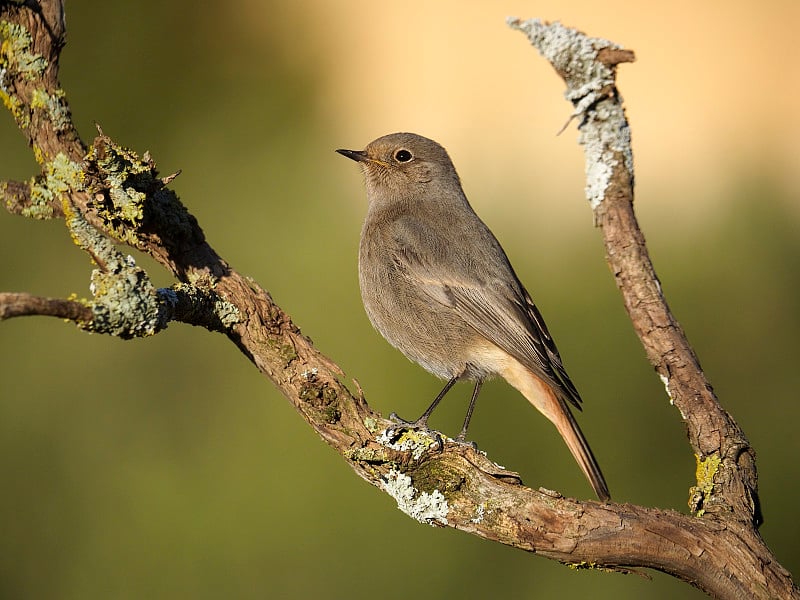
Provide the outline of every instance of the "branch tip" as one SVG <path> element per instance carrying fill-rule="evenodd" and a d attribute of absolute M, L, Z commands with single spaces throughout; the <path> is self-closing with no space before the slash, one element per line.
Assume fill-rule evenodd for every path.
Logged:
<path fill-rule="evenodd" d="M 0 293 L 0 321 L 21 316 L 50 316 L 67 320 L 82 324 L 90 322 L 94 316 L 92 310 L 86 303 L 73 299 L 50 298 L 38 296 L 26 293 Z"/>

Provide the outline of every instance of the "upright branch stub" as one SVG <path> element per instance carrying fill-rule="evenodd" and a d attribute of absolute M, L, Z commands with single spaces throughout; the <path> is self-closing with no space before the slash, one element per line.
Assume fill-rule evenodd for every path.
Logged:
<path fill-rule="evenodd" d="M 570 120 L 578 117 L 580 124 L 580 142 L 584 147 L 586 158 L 586 194 L 593 210 L 597 209 L 617 178 L 621 178 L 632 190 L 633 164 L 629 128 L 615 83 L 616 65 L 623 62 L 633 62 L 634 53 L 602 38 L 591 38 L 578 31 L 556 23 L 549 24 L 536 19 L 524 21 L 509 17 L 508 25 L 526 34 L 529 40 L 552 65 L 568 86 L 564 96 L 575 106 Z"/>
<path fill-rule="evenodd" d="M 634 61 L 634 54 L 605 39 L 591 37 L 557 23 L 550 24 L 537 20 L 508 19 L 509 26 L 525 33 L 530 41 L 551 64 L 567 85 L 566 97 L 574 106 L 573 118 L 579 118 L 580 141 L 585 150 L 587 185 L 586 190 L 596 224 L 602 229 L 608 262 L 635 330 L 651 363 L 664 383 L 670 402 L 677 407 L 685 423 L 698 466 L 697 484 L 690 489 L 690 508 L 696 516 L 733 515 L 742 523 L 756 526 L 761 522 L 754 452 L 738 425 L 719 403 L 682 328 L 669 309 L 633 209 L 633 166 L 630 132 L 615 81 L 617 64 Z"/>

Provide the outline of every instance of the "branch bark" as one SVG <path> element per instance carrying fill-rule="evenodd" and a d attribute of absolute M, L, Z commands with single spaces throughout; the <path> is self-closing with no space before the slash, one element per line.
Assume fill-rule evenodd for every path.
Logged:
<path fill-rule="evenodd" d="M 637 333 L 685 421 L 699 465 L 693 516 L 648 507 L 566 499 L 555 492 L 525 488 L 518 477 L 470 448 L 417 432 L 398 432 L 341 382 L 342 370 L 318 351 L 263 288 L 234 269 L 210 246 L 196 220 L 167 187 L 170 178 L 159 179 L 150 156 L 140 157 L 100 133 L 88 154 L 70 119 L 66 96 L 58 82 L 58 59 L 65 33 L 62 2 L 51 0 L 40 2 L 0 2 L 0 90 L 21 131 L 27 136 L 43 172 L 30 185 L 13 183 L 0 185 L 4 205 L 17 214 L 63 217 L 76 243 L 98 263 L 92 313 L 79 312 L 86 329 L 127 337 L 157 333 L 170 320 L 181 320 L 223 332 L 290 401 L 322 438 L 343 456 L 359 476 L 396 497 L 399 507 L 420 522 L 451 527 L 567 563 L 618 570 L 646 567 L 670 573 L 719 598 L 800 598 L 789 573 L 782 568 L 758 535 L 757 482 L 753 452 L 734 420 L 721 409 L 682 331 L 666 305 L 633 212 L 633 171 L 628 130 L 614 82 L 614 66 L 632 59 L 632 52 L 556 25 L 513 21 L 539 45 L 566 81 L 587 153 L 588 194 L 605 240 L 608 259 Z M 129 245 L 149 254 L 180 282 L 173 292 L 202 298 L 197 306 L 175 310 L 176 298 L 149 285 L 146 275 L 117 251 L 111 241 Z M 32 312 L 67 310 L 61 301 L 0 294 L 0 312 L 22 298 Z"/>
<path fill-rule="evenodd" d="M 0 293 L 0 320 L 21 316 L 51 316 L 82 323 L 91 320 L 93 316 L 91 308 L 76 300 L 47 298 L 24 293 Z"/>

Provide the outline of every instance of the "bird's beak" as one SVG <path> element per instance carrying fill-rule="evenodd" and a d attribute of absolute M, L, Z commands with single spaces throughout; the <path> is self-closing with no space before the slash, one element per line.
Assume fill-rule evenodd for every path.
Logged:
<path fill-rule="evenodd" d="M 336 152 L 346 157 L 358 162 L 366 162 L 370 160 L 365 151 L 342 149 L 337 149 Z"/>

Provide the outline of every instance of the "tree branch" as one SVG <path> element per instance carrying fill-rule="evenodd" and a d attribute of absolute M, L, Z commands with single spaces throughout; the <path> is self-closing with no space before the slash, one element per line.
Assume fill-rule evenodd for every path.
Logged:
<path fill-rule="evenodd" d="M 150 156 L 139 156 L 100 133 L 88 154 L 69 117 L 65 94 L 58 85 L 58 56 L 65 34 L 62 3 L 51 0 L 39 3 L 0 3 L 0 90 L 20 129 L 26 134 L 43 171 L 37 180 L 49 193 L 44 202 L 60 209 L 75 242 L 96 260 L 91 327 L 98 328 L 98 307 L 121 318 L 122 326 L 94 329 L 124 337 L 157 333 L 164 324 L 164 306 L 179 306 L 197 293 L 217 318 L 198 318 L 192 310 L 176 310 L 170 315 L 222 332 L 276 385 L 324 440 L 342 454 L 359 476 L 394 496 L 400 508 L 419 521 L 454 528 L 567 563 L 625 571 L 633 567 L 648 567 L 672 574 L 720 598 L 800 597 L 789 575 L 766 548 L 753 525 L 754 508 L 747 509 L 748 492 L 755 503 L 755 472 L 750 451 L 734 422 L 723 418 L 681 330 L 666 308 L 632 211 L 632 163 L 628 147 L 618 147 L 627 137 L 627 125 L 603 117 L 608 111 L 620 113 L 612 66 L 633 56 L 611 44 L 571 33 L 562 47 L 548 46 L 568 81 L 578 66 L 602 72 L 600 82 L 577 88 L 572 96 L 587 152 L 590 198 L 607 240 L 609 258 L 631 315 L 654 365 L 667 380 L 670 395 L 690 426 L 690 437 L 705 470 L 695 517 L 648 507 L 566 499 L 554 492 L 525 488 L 516 474 L 501 468 L 479 452 L 439 437 L 411 431 L 397 431 L 342 384 L 342 371 L 313 346 L 263 288 L 231 267 L 211 247 L 195 219 L 159 177 Z M 170 294 L 151 288 L 147 275 L 114 248 L 112 241 L 147 252 L 180 282 Z M 19 185 L 12 185 L 12 212 L 32 199 Z M 718 440 L 706 437 L 703 418 L 716 427 Z"/>
<path fill-rule="evenodd" d="M 28 183 L 14 181 L 0 182 L 0 199 L 10 213 L 38 219 L 47 219 L 55 217 L 63 217 L 63 212 L 60 204 L 47 187 L 40 184 L 40 178 L 32 178 Z"/>
<path fill-rule="evenodd" d="M 754 452 L 733 418 L 723 410 L 700 366 L 696 356 L 683 331 L 667 305 L 633 209 L 633 164 L 630 130 L 615 83 L 615 67 L 622 62 L 632 62 L 635 55 L 606 40 L 591 38 L 557 23 L 547 24 L 534 20 L 523 22 L 510 18 L 509 25 L 527 34 L 530 41 L 552 65 L 567 85 L 566 97 L 575 107 L 574 116 L 580 118 L 580 142 L 585 149 L 587 181 L 586 193 L 592 207 L 596 224 L 602 229 L 608 262 L 635 330 L 645 349 L 648 358 L 665 384 L 671 403 L 677 406 L 686 425 L 698 464 L 714 468 L 698 469 L 704 476 L 693 491 L 692 510 L 697 513 L 711 512 L 732 513 L 737 518 L 757 526 L 761 523 Z"/>
<path fill-rule="evenodd" d="M 76 322 L 86 322 L 91 320 L 93 316 L 91 308 L 76 300 L 47 298 L 24 293 L 0 293 L 0 321 L 13 317 L 38 315 L 56 317 Z"/>

